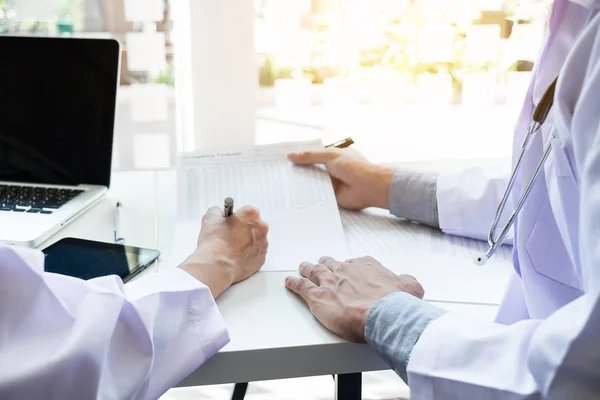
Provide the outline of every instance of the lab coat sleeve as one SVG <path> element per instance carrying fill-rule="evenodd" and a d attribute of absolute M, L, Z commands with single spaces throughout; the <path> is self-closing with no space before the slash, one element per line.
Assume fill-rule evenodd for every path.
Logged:
<path fill-rule="evenodd" d="M 558 107 L 569 107 L 573 116 L 570 126 L 577 169 L 580 177 L 580 219 L 579 227 L 581 272 L 584 284 L 585 294 L 554 312 L 547 319 L 523 321 L 507 326 L 479 322 L 447 313 L 434 321 L 424 330 L 412 352 L 408 366 L 408 377 L 411 388 L 411 399 L 446 399 L 450 398 L 479 399 L 523 399 L 527 398 L 570 399 L 600 399 L 600 239 L 600 103 L 597 98 L 600 88 L 600 13 L 586 29 L 583 38 L 565 64 L 557 89 Z M 589 64 L 581 66 L 581 60 L 589 60 Z"/>
<path fill-rule="evenodd" d="M 155 399 L 188 375 L 214 354 L 229 341 L 223 320 L 208 288 L 178 268 L 150 278 L 129 298 L 120 279 L 114 276 L 85 281 L 65 276 L 43 272 L 43 254 L 38 251 L 0 246 L 0 398 L 43 399 L 91 398 L 106 399 Z"/>
<path fill-rule="evenodd" d="M 506 168 L 499 168 L 476 166 L 454 171 L 446 171 L 439 174 L 437 180 L 437 203 L 439 226 L 446 234 L 468 237 L 481 240 L 487 240 L 489 228 L 494 218 L 500 200 L 506 188 L 510 172 L 510 165 L 507 164 Z M 502 223 L 507 219 L 506 215 L 513 209 L 509 202 L 502 217 Z"/>

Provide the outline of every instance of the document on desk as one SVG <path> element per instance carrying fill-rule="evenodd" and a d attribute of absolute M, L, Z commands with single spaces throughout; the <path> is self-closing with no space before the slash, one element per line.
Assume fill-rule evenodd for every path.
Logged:
<path fill-rule="evenodd" d="M 407 274 L 415 276 L 424 287 L 426 300 L 435 301 L 460 302 L 483 304 L 499 304 L 512 269 L 512 246 L 502 246 L 493 258 L 484 266 L 476 266 L 473 261 L 474 257 L 483 253 L 488 249 L 486 242 L 448 235 L 431 228 L 397 218 L 385 210 L 372 208 L 360 212 L 341 210 L 341 216 L 349 251 L 356 257 L 370 255 L 397 274 Z"/>
<path fill-rule="evenodd" d="M 386 210 L 370 208 L 360 212 L 341 210 L 341 217 L 349 248 L 353 254 L 380 251 L 388 252 L 421 250 L 436 255 L 447 257 L 472 258 L 486 252 L 488 248 L 487 242 L 457 236 L 447 235 L 438 230 L 398 218 L 392 215 Z M 511 260 L 512 246 L 502 246 L 490 261 L 499 259 Z"/>
<path fill-rule="evenodd" d="M 286 143 L 240 149 L 231 149 L 209 152 L 181 153 L 177 161 L 178 183 L 178 214 L 180 222 L 176 229 L 170 264 L 176 265 L 185 259 L 195 248 L 201 219 L 206 210 L 213 206 L 222 207 L 224 198 L 231 197 L 235 200 L 235 209 L 251 204 L 259 209 L 262 217 L 269 225 L 269 248 L 264 271 L 296 271 L 301 261 L 316 262 L 320 256 L 327 255 L 343 258 L 349 255 L 332 184 L 328 175 L 323 169 L 312 166 L 295 166 L 287 160 L 286 154 L 291 151 L 324 148 L 319 141 Z"/>

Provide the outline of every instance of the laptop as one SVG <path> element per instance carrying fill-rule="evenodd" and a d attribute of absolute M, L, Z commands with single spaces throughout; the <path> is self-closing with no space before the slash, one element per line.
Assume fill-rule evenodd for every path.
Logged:
<path fill-rule="evenodd" d="M 97 203 L 107 192 L 110 182 L 116 99 L 120 61 L 120 44 L 113 39 L 50 38 L 0 36 L 0 170 L 0 242 L 34 248 Z"/>

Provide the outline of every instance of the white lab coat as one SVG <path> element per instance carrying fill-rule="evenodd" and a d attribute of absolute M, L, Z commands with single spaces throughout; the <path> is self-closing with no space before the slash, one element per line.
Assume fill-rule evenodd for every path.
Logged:
<path fill-rule="evenodd" d="M 529 180 L 553 131 L 557 133 L 552 152 L 514 227 L 514 272 L 501 305 L 496 324 L 485 323 L 447 313 L 427 327 L 413 349 L 408 367 L 408 375 L 412 399 L 519 399 L 540 398 L 563 399 L 600 399 L 600 18 L 598 2 L 555 0 L 545 45 L 515 133 L 514 152 L 519 150 L 535 104 L 560 70 L 554 106 L 540 134 L 536 135 L 525 157 L 523 170 L 518 176 L 512 199 L 514 203 Z M 438 202 L 440 226 L 447 233 L 485 238 L 507 179 L 499 175 L 490 179 L 481 167 L 440 175 L 438 181 Z"/>
<path fill-rule="evenodd" d="M 144 280 L 136 290 L 136 298 L 128 297 L 120 279 L 112 276 L 85 281 L 65 276 L 43 272 L 44 255 L 39 251 L 0 246 L 0 399 L 128 399 L 155 399 L 184 378 L 229 342 L 226 328 L 209 289 L 185 272 L 177 268 Z"/>

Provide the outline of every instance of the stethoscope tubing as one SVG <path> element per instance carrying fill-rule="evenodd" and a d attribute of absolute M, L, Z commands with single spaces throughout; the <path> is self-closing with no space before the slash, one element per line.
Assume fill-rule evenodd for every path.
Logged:
<path fill-rule="evenodd" d="M 531 137 L 540 130 L 548 115 L 553 105 L 555 90 L 558 76 L 549 86 L 536 107 L 533 114 L 532 120 L 522 144 L 519 156 L 511 174 L 506 188 L 499 204 L 488 234 L 488 242 L 489 248 L 485 254 L 477 257 L 474 262 L 478 265 L 484 265 L 488 259 L 492 257 L 505 240 L 517 217 L 529 195 L 552 149 L 552 141 L 555 136 L 554 132 L 550 135 L 542 157 L 535 169 L 532 177 L 527 184 L 518 201 L 516 206 L 499 234 L 496 237 L 496 231 L 519 172 L 526 152 L 529 147 Z"/>

